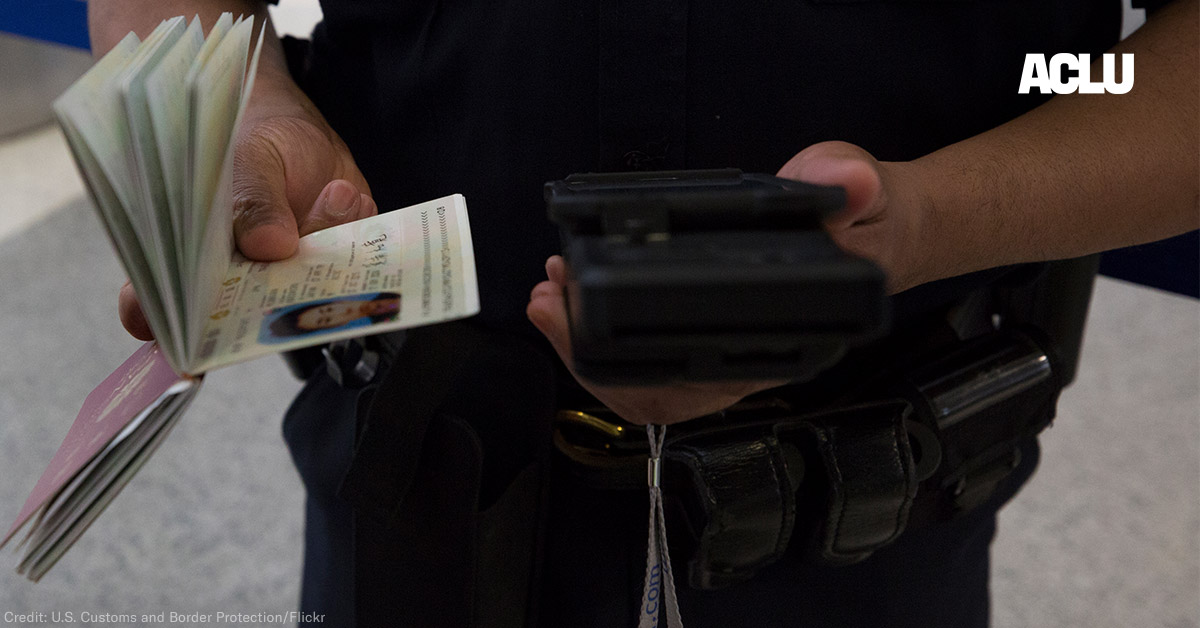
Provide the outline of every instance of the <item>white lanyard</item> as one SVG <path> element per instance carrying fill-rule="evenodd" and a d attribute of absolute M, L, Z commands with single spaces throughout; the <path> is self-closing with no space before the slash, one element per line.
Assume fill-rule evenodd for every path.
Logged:
<path fill-rule="evenodd" d="M 648 481 L 650 501 L 646 575 L 638 628 L 683 628 L 679 610 L 669 556 L 660 483 L 661 456 L 665 435 L 665 426 L 646 425 L 650 448 L 650 455 L 648 463 Z M 666 618 L 661 623 L 659 618 Z"/>

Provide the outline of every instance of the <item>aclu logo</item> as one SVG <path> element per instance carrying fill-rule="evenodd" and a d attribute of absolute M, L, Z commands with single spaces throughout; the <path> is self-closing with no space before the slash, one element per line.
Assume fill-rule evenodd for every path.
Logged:
<path fill-rule="evenodd" d="M 1116 81 L 1116 54 L 1103 53 L 1103 82 L 1091 81 L 1091 60 L 1089 54 L 1079 54 L 1060 53 L 1052 56 L 1048 63 L 1044 54 L 1026 54 L 1018 94 L 1029 94 L 1031 89 L 1036 88 L 1043 94 L 1063 94 L 1072 93 L 1097 94 L 1101 93 L 1126 94 L 1132 89 L 1134 82 L 1134 55 L 1130 53 L 1121 54 L 1121 81 Z"/>

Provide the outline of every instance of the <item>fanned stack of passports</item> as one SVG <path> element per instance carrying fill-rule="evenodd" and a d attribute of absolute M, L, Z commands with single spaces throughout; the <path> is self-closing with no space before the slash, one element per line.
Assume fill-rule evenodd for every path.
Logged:
<path fill-rule="evenodd" d="M 158 447 L 196 393 L 204 371 L 257 357 L 349 338 L 467 317 L 479 311 L 473 251 L 464 198 L 457 194 L 301 237 L 297 255 L 277 263 L 250 262 L 236 252 L 232 237 L 232 167 L 235 138 L 252 87 L 263 40 L 261 28 L 252 52 L 253 20 L 223 14 L 205 37 L 199 18 L 165 20 L 142 41 L 131 32 L 55 102 L 54 109 L 95 207 L 136 293 L 156 340 L 143 346 L 88 396 L 75 422 L 0 546 L 9 542 L 28 522 L 18 571 L 36 582 L 54 565 Z"/>

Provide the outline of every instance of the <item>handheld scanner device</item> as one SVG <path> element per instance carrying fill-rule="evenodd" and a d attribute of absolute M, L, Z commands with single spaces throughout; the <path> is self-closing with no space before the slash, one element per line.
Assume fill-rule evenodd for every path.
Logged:
<path fill-rule="evenodd" d="M 575 370 L 581 375 L 599 383 L 652 385 L 681 380 L 807 379 L 839 360 L 849 346 L 884 334 L 889 318 L 883 272 L 872 263 L 841 251 L 823 230 L 822 221 L 845 205 L 844 190 L 729 169 L 719 170 L 578 174 L 544 185 L 549 218 L 559 226 L 568 276 L 566 292 Z"/>

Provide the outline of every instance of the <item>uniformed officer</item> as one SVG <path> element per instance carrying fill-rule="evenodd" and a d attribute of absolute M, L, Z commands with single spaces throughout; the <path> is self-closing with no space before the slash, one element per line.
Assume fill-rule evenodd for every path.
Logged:
<path fill-rule="evenodd" d="M 706 1 L 469 3 L 329 0 L 311 44 L 265 45 L 257 84 L 238 139 L 235 162 L 235 233 L 240 250 L 252 259 L 279 260 L 294 252 L 298 235 L 457 191 L 470 198 L 483 310 L 473 325 L 570 362 L 556 232 L 543 216 L 541 183 L 574 172 L 731 166 L 847 188 L 848 207 L 826 225 L 839 246 L 878 262 L 888 275 L 898 331 L 910 330 L 1011 274 L 1013 265 L 1068 258 L 1161 238 L 1197 228 L 1197 2 L 1181 0 L 1152 12 L 1146 26 L 1118 45 L 1119 4 L 1079 0 L 1050 3 L 1024 1 L 723 3 Z M 690 626 L 778 625 L 829 626 L 986 626 L 987 551 L 997 510 L 1032 472 L 1037 444 L 1026 442 L 1024 459 L 985 502 L 959 518 L 911 531 L 864 561 L 843 568 L 784 559 L 748 582 L 709 592 L 680 589 L 684 616 Z M 336 495 L 355 446 L 355 391 L 336 385 L 318 368 L 294 405 L 285 430 L 309 492 L 304 608 L 345 624 L 378 625 L 391 597 L 411 606 L 443 586 L 427 573 L 390 573 L 387 560 L 371 561 L 363 546 L 371 522 Z M 644 496 L 587 488 L 555 473 L 527 612 L 545 626 L 628 626 L 636 613 L 644 563 Z M 1137 80 L 1128 95 L 1018 95 L 1025 54 L 1134 52 Z M 612 388 L 580 381 L 584 389 L 630 424 L 677 423 L 721 409 L 778 382 L 727 383 L 656 388 Z M 89 10 L 93 46 L 101 54 L 131 28 L 144 35 L 164 16 L 197 13 L 210 25 L 220 10 L 266 15 L 264 5 L 246 0 L 91 0 Z M 481 503 L 498 503 L 523 471 L 524 436 L 472 423 L 484 448 Z M 149 334 L 128 284 L 121 293 L 121 319 L 135 337 Z M 557 401 L 583 394 L 558 361 Z M 374 555 L 402 561 L 404 552 L 374 545 Z M 484 614 L 475 625 L 503 625 Z M 858 376 L 840 371 L 837 387 Z M 537 403 L 494 398 L 496 404 Z"/>

